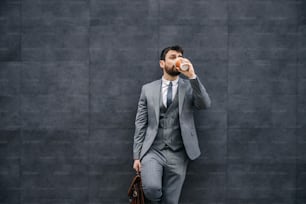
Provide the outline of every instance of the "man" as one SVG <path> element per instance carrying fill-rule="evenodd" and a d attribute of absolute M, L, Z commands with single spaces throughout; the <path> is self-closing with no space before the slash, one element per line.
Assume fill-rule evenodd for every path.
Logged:
<path fill-rule="evenodd" d="M 176 59 L 183 58 L 183 49 L 179 46 L 166 47 L 161 53 L 160 60 L 160 66 L 163 71 L 162 79 L 154 81 L 143 86 L 139 100 L 137 113 L 135 123 L 135 129 L 133 151 L 134 162 L 133 167 L 136 171 L 141 173 L 143 188 L 146 198 L 154 204 L 178 204 L 182 188 L 185 178 L 188 162 L 195 159 L 200 155 L 200 151 L 193 116 L 193 109 L 204 109 L 210 107 L 211 101 L 204 87 L 195 73 L 194 69 L 190 61 L 186 59 L 189 69 L 184 71 L 175 66 Z M 181 73 L 188 79 L 178 78 Z"/>

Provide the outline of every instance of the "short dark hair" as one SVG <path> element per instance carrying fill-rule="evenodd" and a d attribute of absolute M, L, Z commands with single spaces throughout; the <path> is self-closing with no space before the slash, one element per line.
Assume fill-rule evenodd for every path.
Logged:
<path fill-rule="evenodd" d="M 183 52 L 184 52 L 182 47 L 178 45 L 173 45 L 175 46 L 170 46 L 163 49 L 160 56 L 160 60 L 165 60 L 165 57 L 167 53 L 171 50 L 174 50 L 183 54 Z"/>

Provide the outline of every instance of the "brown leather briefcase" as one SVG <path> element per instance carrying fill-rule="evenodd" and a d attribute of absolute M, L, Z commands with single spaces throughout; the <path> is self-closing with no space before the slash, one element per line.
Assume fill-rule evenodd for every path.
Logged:
<path fill-rule="evenodd" d="M 136 174 L 136 175 L 133 179 L 128 190 L 129 203 L 132 204 L 145 204 L 144 200 L 144 195 L 142 187 L 141 177 L 140 174 Z"/>

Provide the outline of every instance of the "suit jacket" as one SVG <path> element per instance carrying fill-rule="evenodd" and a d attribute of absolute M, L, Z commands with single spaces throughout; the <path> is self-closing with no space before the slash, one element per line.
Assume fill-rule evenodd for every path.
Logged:
<path fill-rule="evenodd" d="M 196 159 L 201 153 L 199 148 L 198 139 L 195 127 L 193 113 L 194 109 L 202 109 L 209 108 L 211 104 L 210 98 L 198 77 L 195 79 L 188 80 L 180 78 L 178 86 L 179 108 L 179 118 L 183 143 L 188 157 L 192 160 Z M 135 129 L 133 151 L 133 155 L 134 159 L 142 159 L 142 158 L 150 148 L 158 133 L 160 105 L 161 89 L 162 81 L 160 79 L 147 84 L 142 87 L 141 94 L 139 100 L 135 123 Z"/>

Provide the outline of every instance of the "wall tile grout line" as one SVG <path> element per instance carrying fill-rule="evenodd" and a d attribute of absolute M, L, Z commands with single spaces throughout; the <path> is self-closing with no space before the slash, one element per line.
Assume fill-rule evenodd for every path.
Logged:
<path fill-rule="evenodd" d="M 91 61 L 90 42 L 91 22 L 90 24 L 91 16 L 91 1 L 89 0 L 87 0 L 88 12 L 88 23 L 87 27 L 88 31 L 87 35 L 88 57 L 87 63 L 88 69 L 88 119 L 87 124 L 88 122 L 87 139 L 87 146 L 86 144 L 87 152 L 87 164 L 86 162 L 87 168 L 87 203 L 89 204 L 90 202 L 90 173 L 89 175 L 90 169 L 89 165 L 90 159 L 90 147 L 89 143 L 91 136 L 92 132 L 91 127 L 91 101 L 92 97 L 91 93 L 92 87 L 92 83 L 91 78 L 92 74 L 91 65 L 92 67 Z"/>
<path fill-rule="evenodd" d="M 18 82 L 19 88 L 18 86 L 19 104 L 19 146 L 20 144 L 19 153 L 19 204 L 22 204 L 22 183 L 23 179 L 22 174 L 22 161 L 23 149 L 24 149 L 22 141 L 23 137 L 22 112 L 22 105 L 21 96 L 22 98 L 21 89 L 22 69 L 23 65 L 22 50 L 22 44 L 23 26 L 22 21 L 23 23 L 23 17 L 22 6 L 23 0 L 20 0 L 19 5 L 20 13 L 20 17 L 19 21 L 20 25 L 19 24 L 20 42 L 19 49 L 20 59 L 19 68 L 18 66 L 19 72 L 19 78 Z"/>
<path fill-rule="evenodd" d="M 226 161 L 225 168 L 226 166 L 225 187 L 225 203 L 228 203 L 229 197 L 228 199 L 229 190 L 228 192 L 229 186 L 229 162 L 229 150 L 228 152 L 229 146 L 229 110 L 228 106 L 229 102 L 229 69 L 230 57 L 229 52 L 230 46 L 229 48 L 230 32 L 230 23 L 229 4 L 229 0 L 226 1 L 227 20 L 227 46 L 227 62 L 226 69 L 227 67 L 226 78 L 227 93 L 226 100 L 226 151 L 225 155 L 226 157 Z"/>
<path fill-rule="evenodd" d="M 296 53 L 296 67 L 295 65 L 296 71 L 295 69 L 296 75 L 295 82 L 296 80 L 295 87 L 296 95 L 295 120 L 296 118 L 295 123 L 295 203 L 298 204 L 298 198 L 297 194 L 298 184 L 298 145 L 298 121 L 297 123 L 298 115 L 298 84 L 299 86 L 298 79 L 298 73 L 299 53 L 298 49 L 299 37 L 298 27 L 299 23 L 299 13 L 297 13 L 296 20 L 296 25 L 295 29 L 296 33 L 296 41 L 295 45 Z M 297 11 L 299 10 L 298 3 L 299 0 L 296 0 L 295 3 L 296 3 L 295 7 Z"/>

